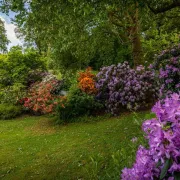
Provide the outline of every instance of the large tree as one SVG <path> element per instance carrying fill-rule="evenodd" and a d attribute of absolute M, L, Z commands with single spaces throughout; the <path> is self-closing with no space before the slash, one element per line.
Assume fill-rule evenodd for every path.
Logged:
<path fill-rule="evenodd" d="M 180 0 L 161 0 L 161 2 L 158 0 L 147 0 L 146 3 L 149 9 L 155 14 L 157 14 L 164 13 L 173 9 L 178 8 L 180 7 Z"/>
<path fill-rule="evenodd" d="M 7 37 L 6 32 L 4 25 L 4 23 L 2 19 L 0 19 L 0 52 L 6 52 L 7 50 L 7 46 L 9 43 L 9 41 Z"/>
<path fill-rule="evenodd" d="M 50 52 L 47 50 L 52 50 L 55 54 L 68 55 L 70 60 L 74 59 L 75 63 L 82 65 L 82 64 L 95 56 L 97 46 L 100 41 L 103 45 L 103 36 L 98 36 L 95 34 L 97 31 L 114 39 L 119 45 L 116 47 L 120 49 L 123 47 L 130 47 L 132 53 L 134 65 L 137 65 L 143 63 L 143 53 L 141 40 L 146 31 L 152 28 L 154 24 L 149 24 L 147 19 L 154 18 L 156 13 L 159 19 L 160 14 L 179 7 L 179 0 L 162 0 L 160 3 L 156 0 L 148 0 L 144 2 L 143 0 L 116 0 L 112 1 L 108 0 L 92 0 L 88 1 L 84 0 L 58 0 L 54 1 L 50 0 L 30 0 L 32 1 L 24 0 L 7 0 L 2 2 L 4 6 L 4 10 L 10 9 L 18 13 L 15 20 L 19 28 L 19 34 L 25 35 L 25 39 L 29 42 L 35 42 L 40 51 Z M 108 38 L 104 38 L 105 42 Z"/>

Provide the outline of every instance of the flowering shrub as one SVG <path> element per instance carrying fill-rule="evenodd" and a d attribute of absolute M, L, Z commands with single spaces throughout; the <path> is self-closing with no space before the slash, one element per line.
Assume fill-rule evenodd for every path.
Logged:
<path fill-rule="evenodd" d="M 159 77 L 161 84 L 160 92 L 160 96 L 163 98 L 168 95 L 172 94 L 174 92 L 179 92 L 180 90 L 180 44 L 177 46 L 176 46 L 171 49 L 162 51 L 162 52 L 158 57 L 157 55 L 157 59 L 155 63 L 152 67 L 155 68 L 160 68 L 159 73 Z"/>
<path fill-rule="evenodd" d="M 132 168 L 130 169 L 125 168 L 122 172 L 122 176 L 121 176 L 123 180 L 132 180 L 136 179 L 143 180 L 166 179 L 171 180 L 175 180 L 180 178 L 180 94 L 173 94 L 170 98 L 166 98 L 163 103 L 159 101 L 153 108 L 152 111 L 156 114 L 157 118 L 145 121 L 143 125 L 143 131 L 147 134 L 147 138 L 149 142 L 149 149 L 145 149 L 144 147 L 140 146 L 137 152 L 136 161 Z"/>
<path fill-rule="evenodd" d="M 177 45 L 171 48 L 164 50 L 157 56 L 156 55 L 156 60 L 154 64 L 154 66 L 156 69 L 159 65 L 161 63 L 165 60 L 171 59 L 172 57 L 176 57 L 180 56 L 180 44 L 178 45 Z"/>
<path fill-rule="evenodd" d="M 131 69 L 127 62 L 122 63 L 124 64 L 112 65 L 107 67 L 103 67 L 97 75 L 97 79 L 96 88 L 98 89 L 98 93 L 97 98 L 102 100 L 105 101 L 108 111 L 114 115 L 120 114 L 119 113 L 120 109 L 123 107 L 130 109 L 136 110 L 145 106 L 153 103 L 157 96 L 158 88 L 157 84 L 155 80 L 155 73 L 149 70 L 146 71 L 144 67 L 142 66 L 138 66 L 137 69 Z"/>
<path fill-rule="evenodd" d="M 29 87 L 33 84 L 37 82 L 43 81 L 42 80 L 43 78 L 49 75 L 49 73 L 41 70 L 33 70 L 28 73 L 27 82 L 27 87 Z"/>
<path fill-rule="evenodd" d="M 88 68 L 87 68 L 85 72 L 83 72 L 79 73 L 78 84 L 80 89 L 84 92 L 88 94 L 95 94 L 97 91 L 95 85 L 95 75 L 92 74 L 92 71 L 90 67 Z"/>
<path fill-rule="evenodd" d="M 159 78 L 162 85 L 161 84 L 160 92 L 160 96 L 163 97 L 167 95 L 169 95 L 173 93 L 174 92 L 179 92 L 180 90 L 180 55 L 179 57 L 175 57 L 168 60 L 166 65 L 164 66 L 160 69 Z"/>
<path fill-rule="evenodd" d="M 56 81 L 57 80 L 56 76 L 50 73 L 46 73 L 44 76 L 44 79 L 43 77 L 42 82 L 46 83 L 47 82 L 52 81 Z"/>
<path fill-rule="evenodd" d="M 54 110 L 60 102 L 62 98 L 61 96 L 54 94 L 54 91 L 55 93 L 57 87 L 60 86 L 60 81 L 54 79 L 50 79 L 52 80 L 46 81 L 38 82 L 32 85 L 29 90 L 28 95 L 27 97 L 20 100 L 19 102 L 23 104 L 25 108 L 34 112 L 44 114 L 53 112 Z"/>
<path fill-rule="evenodd" d="M 95 75 L 92 74 L 92 71 L 90 67 L 83 72 L 80 72 L 78 77 L 76 77 L 76 79 L 69 89 L 67 97 L 64 102 L 64 106 L 58 106 L 58 110 L 57 111 L 59 118 L 59 122 L 62 123 L 72 122 L 74 117 L 75 118 L 85 115 L 92 115 L 103 108 L 102 104 L 96 100 L 95 95 L 97 91 L 95 85 Z"/>

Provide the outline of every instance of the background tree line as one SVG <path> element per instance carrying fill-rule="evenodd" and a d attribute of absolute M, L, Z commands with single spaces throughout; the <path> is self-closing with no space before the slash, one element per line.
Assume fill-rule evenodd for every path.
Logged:
<path fill-rule="evenodd" d="M 16 34 L 19 38 L 23 38 L 27 46 L 34 46 L 38 49 L 39 53 L 47 56 L 50 68 L 56 67 L 62 69 L 81 69 L 91 65 L 94 69 L 98 69 L 102 66 L 120 62 L 127 60 L 133 66 L 152 62 L 155 54 L 172 44 L 179 42 L 180 14 L 180 0 L 161 0 L 161 2 L 154 0 L 149 0 L 145 1 L 141 0 L 116 0 L 112 1 L 106 0 L 92 0 L 88 1 L 82 0 L 58 0 L 54 1 L 50 0 L 7 0 L 1 2 L 1 11 L 7 13 L 11 10 L 17 13 L 14 22 L 17 26 Z"/>

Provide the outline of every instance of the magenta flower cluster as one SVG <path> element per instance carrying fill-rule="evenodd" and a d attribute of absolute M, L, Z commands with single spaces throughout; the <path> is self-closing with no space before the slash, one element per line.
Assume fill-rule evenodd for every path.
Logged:
<path fill-rule="evenodd" d="M 136 110 L 149 105 L 152 104 L 157 97 L 157 93 L 159 89 L 155 79 L 155 73 L 149 70 L 145 70 L 145 66 L 138 66 L 137 69 L 133 69 L 129 66 L 128 62 L 124 62 L 123 64 L 113 65 L 106 67 L 101 68 L 100 72 L 97 75 L 97 80 L 96 87 L 98 91 L 98 93 L 97 98 L 100 99 L 105 102 L 107 110 L 114 115 L 118 115 L 120 112 L 120 110 L 124 108 L 132 110 Z"/>
<path fill-rule="evenodd" d="M 170 98 L 166 98 L 163 103 L 160 101 L 156 103 L 152 110 L 156 115 L 157 117 L 153 119 L 145 121 L 142 127 L 147 136 L 146 136 L 148 140 L 149 144 L 149 149 L 143 148 L 145 147 L 140 146 L 137 152 L 136 161 L 131 169 L 125 168 L 122 172 L 121 178 L 124 180 L 135 180 L 133 179 L 142 180 L 149 180 L 160 179 L 175 180 L 180 178 L 180 94 L 173 93 Z"/>

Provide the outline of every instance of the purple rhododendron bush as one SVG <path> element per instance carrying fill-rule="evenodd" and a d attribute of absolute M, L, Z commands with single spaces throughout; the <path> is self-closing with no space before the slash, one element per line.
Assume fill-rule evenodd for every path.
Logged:
<path fill-rule="evenodd" d="M 159 78 L 161 86 L 160 89 L 160 97 L 164 98 L 165 97 L 168 95 L 170 95 L 175 92 L 179 92 L 180 90 L 180 44 L 178 45 L 177 45 L 172 48 L 162 51 L 160 55 L 157 56 L 156 61 L 152 67 L 152 69 L 158 69 L 159 73 Z"/>
<path fill-rule="evenodd" d="M 139 66 L 135 69 L 133 69 L 129 66 L 128 62 L 124 62 L 124 63 L 101 68 L 100 72 L 97 75 L 97 80 L 96 87 L 98 91 L 97 98 L 103 100 L 108 111 L 114 115 L 118 115 L 123 108 L 133 110 L 137 110 L 143 107 L 150 106 L 157 100 L 159 88 L 158 87 L 158 83 L 155 77 L 155 72 L 149 69 L 146 70 L 144 66 Z"/>
<path fill-rule="evenodd" d="M 142 127 L 144 132 L 146 133 L 149 145 L 149 149 L 143 148 L 145 147 L 140 146 L 137 152 L 136 161 L 131 169 L 125 168 L 122 172 L 121 178 L 124 180 L 154 180 L 158 179 L 167 180 L 180 180 L 180 94 L 174 93 L 170 97 L 156 103 L 152 110 L 156 114 L 156 118 L 149 120 L 145 121 Z"/>

